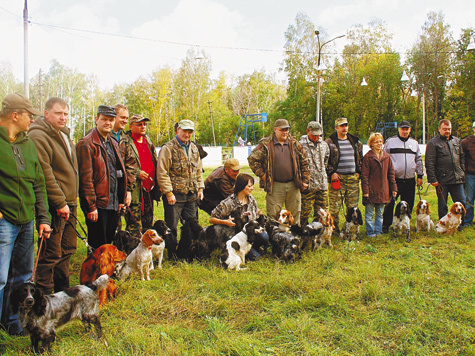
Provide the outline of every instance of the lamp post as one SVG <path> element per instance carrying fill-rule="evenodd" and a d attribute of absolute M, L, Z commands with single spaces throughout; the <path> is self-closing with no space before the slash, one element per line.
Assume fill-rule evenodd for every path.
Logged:
<path fill-rule="evenodd" d="M 341 38 L 345 36 L 346 35 L 341 35 L 334 38 L 321 44 L 320 43 L 319 35 L 319 31 L 315 29 L 315 34 L 317 37 L 318 46 L 317 69 L 317 91 L 316 114 L 316 121 L 319 123 L 323 126 L 321 116 L 320 110 L 321 102 L 321 82 L 320 78 L 321 76 L 321 72 L 326 69 L 326 67 L 320 66 L 321 58 L 321 53 L 323 46 L 339 38 Z"/>

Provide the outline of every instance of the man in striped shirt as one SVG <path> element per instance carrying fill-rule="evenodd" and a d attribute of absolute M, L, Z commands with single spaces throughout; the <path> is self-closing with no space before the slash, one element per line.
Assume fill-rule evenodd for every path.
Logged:
<path fill-rule="evenodd" d="M 358 137 L 348 133 L 349 124 L 347 118 L 338 118 L 335 122 L 335 132 L 326 141 L 330 149 L 330 154 L 327 171 L 329 180 L 332 184 L 330 185 L 328 194 L 329 198 L 329 212 L 334 218 L 334 222 L 335 228 L 333 233 L 338 236 L 340 232 L 339 223 L 339 212 L 343 202 L 347 209 L 358 206 L 359 194 L 359 179 L 361 174 L 363 153 L 362 152 L 362 144 Z"/>

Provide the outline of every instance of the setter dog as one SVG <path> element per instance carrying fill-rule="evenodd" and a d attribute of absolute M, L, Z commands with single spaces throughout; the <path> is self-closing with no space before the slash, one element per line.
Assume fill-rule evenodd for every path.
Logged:
<path fill-rule="evenodd" d="M 124 252 L 118 250 L 116 246 L 109 244 L 104 244 L 95 250 L 93 254 L 89 255 L 83 263 L 81 268 L 80 279 L 80 283 L 84 285 L 90 284 L 100 276 L 106 273 L 110 278 L 116 269 L 116 265 L 123 263 L 126 260 L 127 256 Z M 99 292 L 100 306 L 103 306 L 106 302 L 108 298 L 113 299 L 117 293 L 117 288 L 113 280 L 109 279 L 108 285 L 106 289 L 103 289 Z"/>

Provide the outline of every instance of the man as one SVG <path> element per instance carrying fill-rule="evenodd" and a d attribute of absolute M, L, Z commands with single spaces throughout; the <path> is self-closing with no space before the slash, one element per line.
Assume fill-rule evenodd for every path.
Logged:
<path fill-rule="evenodd" d="M 79 174 L 79 194 L 81 207 L 86 217 L 86 224 L 88 228 L 88 242 L 93 248 L 97 248 L 104 244 L 111 243 L 116 231 L 119 218 L 119 213 L 125 200 L 126 190 L 125 168 L 119 150 L 118 144 L 110 135 L 115 121 L 116 113 L 113 107 L 100 105 L 95 119 L 96 127 L 77 143 L 77 154 Z"/>
<path fill-rule="evenodd" d="M 312 121 L 308 123 L 306 130 L 307 134 L 300 137 L 300 142 L 305 149 L 309 161 L 310 179 L 308 189 L 302 193 L 302 209 L 300 221 L 301 226 L 306 225 L 313 207 L 314 215 L 320 208 L 327 209 L 328 205 L 328 181 L 326 171 L 330 152 L 328 144 L 322 140 L 323 131 L 322 127 L 317 121 Z"/>
<path fill-rule="evenodd" d="M 76 224 L 78 183 L 78 172 L 75 148 L 70 138 L 70 132 L 67 126 L 69 115 L 69 105 L 62 98 L 52 97 L 45 104 L 44 117 L 37 118 L 30 128 L 29 137 L 35 143 L 39 159 L 45 176 L 47 196 L 53 231 L 44 250 L 39 256 L 36 273 L 36 284 L 47 294 L 64 290 L 69 287 L 69 262 L 77 247 Z"/>
<path fill-rule="evenodd" d="M 472 125 L 472 129 L 474 133 L 474 135 L 467 136 L 466 138 L 462 140 L 461 144 L 465 157 L 465 185 L 466 207 L 466 215 L 464 219 L 464 226 L 473 225 L 474 215 L 475 185 L 475 121 Z"/>
<path fill-rule="evenodd" d="M 125 216 L 127 223 L 126 230 L 130 232 L 133 236 L 140 237 L 141 233 L 151 228 L 153 224 L 153 199 L 157 200 L 160 198 L 153 195 L 160 191 L 156 183 L 156 170 L 157 160 L 155 147 L 148 136 L 146 135 L 149 118 L 145 118 L 141 115 L 136 114 L 131 117 L 129 121 L 129 127 L 130 131 L 125 134 L 119 145 L 126 171 L 127 177 L 127 191 L 126 204 L 129 208 Z"/>
<path fill-rule="evenodd" d="M 451 135 L 452 126 L 450 120 L 441 119 L 438 126 L 439 134 L 431 139 L 427 145 L 425 158 L 426 170 L 428 181 L 432 186 L 436 187 L 438 202 L 438 215 L 439 219 L 446 215 L 448 211 L 447 201 L 449 192 L 453 202 L 461 202 L 465 205 L 466 200 L 463 187 L 465 175 L 464 171 L 465 167 L 465 156 L 459 139 Z"/>
<path fill-rule="evenodd" d="M 129 117 L 129 112 L 126 106 L 125 106 L 121 104 L 116 104 L 114 107 L 116 114 L 116 118 L 113 129 L 112 128 L 111 136 L 116 139 L 117 142 L 119 142 L 124 138 L 125 134 L 124 129 L 127 124 Z"/>
<path fill-rule="evenodd" d="M 267 192 L 266 199 L 267 215 L 277 220 L 280 211 L 285 203 L 286 209 L 290 211 L 294 218 L 294 223 L 298 225 L 300 221 L 301 205 L 301 192 L 308 188 L 310 177 L 308 161 L 305 151 L 301 144 L 297 141 L 289 134 L 290 126 L 286 119 L 277 119 L 274 124 L 274 132 L 271 136 L 263 138 L 252 151 L 248 158 L 248 161 L 251 169 L 260 179 L 260 186 Z"/>
<path fill-rule="evenodd" d="M 398 124 L 398 135 L 387 139 L 383 149 L 386 152 L 390 155 L 394 169 L 397 187 L 397 196 L 393 199 L 385 206 L 383 214 L 383 221 L 382 232 L 387 233 L 392 223 L 395 202 L 400 195 L 402 201 L 406 201 L 408 204 L 412 213 L 413 209 L 415 196 L 415 186 L 422 186 L 423 168 L 422 159 L 418 143 L 416 140 L 410 137 L 411 127 L 409 121 L 403 120 Z"/>
<path fill-rule="evenodd" d="M 203 191 L 204 187 L 202 165 L 197 146 L 190 139 L 194 131 L 194 123 L 190 120 L 182 120 L 178 123 L 177 132 L 175 138 L 163 145 L 160 151 L 159 155 L 157 171 L 158 171 L 157 178 L 162 194 L 166 197 L 163 200 L 165 220 L 167 225 L 171 230 L 175 241 L 177 236 L 177 225 L 180 218 L 184 220 L 195 218 L 197 213 L 198 200 L 203 200 Z"/>
<path fill-rule="evenodd" d="M 13 313 L 11 306 L 11 294 L 14 289 L 31 278 L 34 264 L 34 220 L 36 214 L 36 223 L 39 237 L 49 238 L 50 226 L 44 177 L 34 144 L 26 134 L 33 119 L 33 115 L 42 115 L 39 111 L 34 109 L 26 96 L 18 93 L 6 95 L 2 103 L 2 108 L 0 112 L 0 151 L 2 155 L 0 162 L 0 224 L 0 307 L 1 323 L 10 335 L 23 335 L 23 330 L 18 319 L 18 315 Z"/>
<path fill-rule="evenodd" d="M 329 188 L 329 212 L 334 218 L 335 229 L 332 232 L 339 237 L 340 232 L 339 223 L 339 211 L 344 201 L 346 209 L 358 206 L 359 194 L 359 180 L 362 168 L 362 161 L 363 155 L 362 150 L 363 146 L 358 137 L 348 133 L 349 129 L 348 119 L 343 117 L 335 120 L 335 132 L 326 141 L 330 149 L 330 155 L 328 165 L 328 177 L 332 184 Z"/>
<path fill-rule="evenodd" d="M 200 208 L 210 215 L 213 209 L 224 199 L 233 194 L 236 178 L 239 172 L 242 167 L 236 158 L 230 158 L 225 161 L 224 165 L 215 169 L 207 178 L 204 183 L 205 187 L 204 192 L 204 197 L 200 204 Z"/>

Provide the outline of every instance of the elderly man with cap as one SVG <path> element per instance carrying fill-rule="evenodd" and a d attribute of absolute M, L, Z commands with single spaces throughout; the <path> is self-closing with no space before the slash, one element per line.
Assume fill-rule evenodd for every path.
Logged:
<path fill-rule="evenodd" d="M 383 223 L 382 232 L 387 233 L 392 223 L 395 203 L 399 195 L 401 200 L 407 202 L 412 213 L 414 202 L 416 181 L 418 186 L 422 186 L 423 168 L 422 159 L 418 143 L 416 140 L 410 137 L 411 127 L 409 121 L 403 120 L 398 125 L 398 134 L 387 139 L 383 149 L 386 152 L 390 155 L 395 174 L 397 187 L 397 196 L 393 199 L 385 206 L 383 214 Z"/>
<path fill-rule="evenodd" d="M 342 117 L 335 120 L 335 131 L 326 141 L 330 149 L 330 154 L 328 164 L 328 177 L 331 183 L 328 194 L 329 198 L 329 212 L 334 218 L 335 229 L 333 231 L 334 235 L 339 236 L 340 232 L 339 223 L 339 211 L 344 202 L 347 209 L 358 206 L 359 194 L 359 181 L 362 170 L 363 149 L 363 145 L 359 138 L 349 133 L 349 124 L 347 118 Z"/>
<path fill-rule="evenodd" d="M 203 200 L 201 202 L 199 207 L 210 215 L 213 209 L 222 201 L 229 196 L 233 194 L 236 178 L 239 173 L 239 171 L 242 167 L 236 158 L 230 158 L 225 161 L 224 165 L 215 169 L 206 179 L 204 183 L 205 187 Z"/>
<path fill-rule="evenodd" d="M 88 228 L 88 242 L 93 248 L 97 248 L 104 244 L 109 244 L 113 240 L 119 219 L 119 213 L 125 201 L 126 189 L 125 167 L 119 150 L 118 143 L 110 135 L 115 122 L 116 114 L 113 106 L 99 105 L 95 119 L 96 127 L 79 141 L 76 148 L 79 172 L 79 190 L 80 204 L 86 218 L 86 224 Z"/>
<path fill-rule="evenodd" d="M 29 139 L 26 133 L 33 122 L 34 115 L 42 115 L 39 111 L 34 109 L 26 96 L 18 93 L 7 95 L 3 100 L 0 115 L 0 151 L 2 155 L 0 162 L 0 234 L 0 313 L 2 326 L 12 335 L 21 335 L 23 330 L 18 319 L 18 315 L 13 313 L 11 306 L 12 291 L 17 287 L 31 278 L 34 264 L 34 220 L 36 216 L 36 224 L 39 236 L 49 238 L 50 228 L 45 180 L 34 143 Z"/>
<path fill-rule="evenodd" d="M 126 204 L 129 208 L 125 216 L 127 223 L 126 230 L 130 232 L 133 236 L 140 237 L 141 233 L 152 227 L 153 223 L 153 200 L 159 200 L 160 195 L 160 191 L 156 182 L 156 172 L 157 160 L 155 147 L 148 136 L 146 135 L 149 118 L 136 114 L 129 118 L 129 130 L 124 136 L 119 145 L 126 171 L 127 183 L 127 191 Z"/>
<path fill-rule="evenodd" d="M 198 201 L 203 199 L 204 184 L 203 179 L 202 163 L 197 146 L 191 140 L 195 127 L 193 121 L 187 119 L 179 121 L 175 138 L 163 145 L 159 154 L 157 172 L 157 180 L 162 193 L 165 197 L 163 199 L 165 222 L 171 230 L 176 243 L 177 231 L 177 225 L 180 218 L 184 220 L 196 218 L 198 206 Z M 174 246 L 168 246 L 169 257 L 174 258 Z"/>
<path fill-rule="evenodd" d="M 264 189 L 267 193 L 266 198 L 267 215 L 272 218 L 277 219 L 280 211 L 284 205 L 293 215 L 295 224 L 299 224 L 300 220 L 301 206 L 301 192 L 307 189 L 310 179 L 309 165 L 305 150 L 300 143 L 289 134 L 290 126 L 286 119 L 277 119 L 274 124 L 274 131 L 272 135 L 268 137 L 264 137 L 252 151 L 248 158 L 249 165 L 251 169 L 260 179 L 260 187 Z"/>
<path fill-rule="evenodd" d="M 470 135 L 463 139 L 461 143 L 462 148 L 465 155 L 465 183 L 466 207 L 466 214 L 464 220 L 464 225 L 472 225 L 474 218 L 475 185 L 475 121 L 472 125 L 473 135 Z"/>
<path fill-rule="evenodd" d="M 323 132 L 322 126 L 317 121 L 310 121 L 307 126 L 307 134 L 300 137 L 300 142 L 306 151 L 309 163 L 310 177 L 309 187 L 302 194 L 302 208 L 300 222 L 301 226 L 306 225 L 313 207 L 314 214 L 321 208 L 328 209 L 328 181 L 326 171 L 330 152 L 328 145 L 322 138 Z"/>

